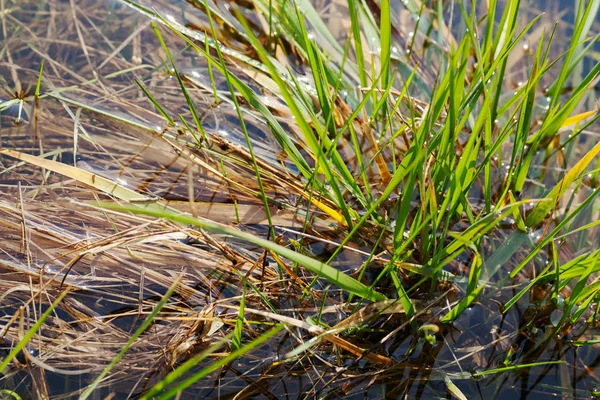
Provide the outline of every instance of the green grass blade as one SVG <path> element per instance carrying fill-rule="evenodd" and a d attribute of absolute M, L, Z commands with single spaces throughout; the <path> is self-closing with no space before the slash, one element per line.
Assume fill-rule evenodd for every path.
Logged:
<path fill-rule="evenodd" d="M 368 300 L 377 301 L 385 300 L 386 298 L 378 292 L 370 290 L 367 286 L 361 283 L 344 273 L 328 265 L 275 243 L 248 233 L 237 230 L 214 222 L 195 219 L 191 216 L 179 215 L 166 211 L 159 211 L 144 209 L 133 206 L 122 206 L 110 203 L 103 203 L 100 205 L 104 208 L 120 211 L 124 211 L 151 216 L 159 218 L 164 218 L 175 222 L 197 226 L 212 232 L 229 235 L 264 248 L 273 251 L 277 254 L 301 265 L 318 276 L 323 278 L 341 288 Z"/>
<path fill-rule="evenodd" d="M 237 100 L 230 74 L 226 66 L 221 49 L 220 43 L 216 42 L 216 49 L 225 77 L 238 118 L 241 127 L 243 132 L 247 147 L 251 157 L 255 175 L 269 226 L 269 231 L 272 238 L 275 239 L 275 231 L 273 225 L 269 204 L 269 200 L 265 192 L 264 186 L 262 181 L 261 174 L 251 140 L 249 136 L 240 105 Z M 214 26 L 210 9 L 207 0 L 204 1 L 206 11 L 209 21 L 213 37 L 216 37 L 216 32 Z"/>
<path fill-rule="evenodd" d="M 380 32 L 380 46 L 381 50 L 380 57 L 380 64 L 382 80 L 381 81 L 384 88 L 387 87 L 390 80 L 390 61 L 392 44 L 391 40 L 391 15 L 390 0 L 382 0 L 381 5 Z"/>
<path fill-rule="evenodd" d="M 232 362 L 237 358 L 245 354 L 266 342 L 277 334 L 283 329 L 283 325 L 277 325 L 277 326 L 268 331 L 256 339 L 235 351 L 231 352 L 229 355 L 219 360 L 204 368 L 192 376 L 180 382 L 176 382 L 172 388 L 157 396 L 156 399 L 163 400 L 172 399 L 173 397 L 198 381 L 202 379 L 223 366 Z"/>
<path fill-rule="evenodd" d="M 174 370 L 169 373 L 166 377 L 156 384 L 147 392 L 140 397 L 140 400 L 148 400 L 153 398 L 179 379 L 183 377 L 190 370 L 209 356 L 214 353 L 226 344 L 231 338 L 231 333 L 217 342 L 212 344 L 206 349 L 197 355 L 191 358 L 180 365 Z"/>
<path fill-rule="evenodd" d="M 505 367 L 487 370 L 485 371 L 473 373 L 473 377 L 484 377 L 488 375 L 498 374 L 505 372 L 511 372 L 519 370 L 542 366 L 555 365 L 559 365 L 564 364 L 567 362 L 560 360 L 556 361 L 548 361 L 531 363 L 525 364 L 521 364 Z"/>
<path fill-rule="evenodd" d="M 39 97 L 41 88 L 41 84 L 42 80 L 44 65 L 44 59 L 42 59 L 38 76 L 38 78 L 35 91 L 35 97 Z"/>
<path fill-rule="evenodd" d="M 525 222 L 528 227 L 534 227 L 541 223 L 556 205 L 559 199 L 567 190 L 570 186 L 584 171 L 589 164 L 600 152 L 600 141 L 578 162 L 569 171 L 561 181 L 557 183 L 555 187 L 546 195 L 544 201 L 537 203 L 530 215 L 527 217 Z"/>
<path fill-rule="evenodd" d="M 158 102 L 141 81 L 136 78 L 135 82 L 140 88 L 151 102 L 157 110 L 167 121 L 170 126 L 175 126 L 175 122 L 172 118 L 166 111 Z"/>
<path fill-rule="evenodd" d="M 191 98 L 184 83 L 168 48 L 154 21 L 151 25 L 172 67 L 187 104 L 196 126 L 197 131 L 200 132 L 202 139 L 206 144 L 207 138 L 199 117 Z M 198 145 L 202 143 L 194 131 L 190 129 L 190 132 Z"/>
<path fill-rule="evenodd" d="M 232 350 L 236 351 L 241 348 L 243 331 L 245 306 L 246 296 L 246 287 L 247 286 L 243 285 L 242 290 L 242 296 L 240 301 L 240 305 L 232 338 Z"/>
<path fill-rule="evenodd" d="M 26 332 L 24 336 L 15 346 L 0 364 L 0 375 L 12 360 L 17 356 L 19 352 L 23 350 L 27 344 L 34 336 L 39 330 L 42 326 L 45 321 L 56 308 L 64 298 L 69 292 L 69 289 L 65 289 L 56 299 L 45 311 L 31 328 Z"/>
<path fill-rule="evenodd" d="M 338 184 L 336 177 L 332 171 L 330 161 L 325 158 L 321 148 L 322 144 L 317 139 L 314 134 L 312 129 L 302 113 L 299 106 L 292 95 L 286 83 L 280 76 L 276 68 L 263 47 L 252 31 L 244 17 L 238 13 L 238 15 L 254 48 L 258 53 L 260 58 L 270 71 L 272 79 L 276 82 L 285 101 L 290 110 L 295 117 L 296 122 L 302 133 L 307 144 L 311 150 L 331 186 L 336 204 L 340 209 L 344 215 L 346 224 L 351 227 L 353 224 L 351 215 Z M 316 136 L 324 138 L 325 134 L 321 132 Z M 353 178 L 350 176 L 350 180 L 346 182 L 354 182 Z M 327 147 L 331 146 L 333 144 L 328 144 Z M 314 128 L 318 128 L 317 124 Z"/>
<path fill-rule="evenodd" d="M 122 358 L 142 333 L 151 325 L 155 318 L 171 296 L 179 284 L 183 276 L 181 273 L 169 288 L 165 294 L 157 304 L 154 309 L 134 333 L 126 344 L 115 357 L 94 380 L 90 386 L 83 392 L 79 398 L 81 400 L 87 399 L 94 391 L 104 378 L 110 371 Z"/>

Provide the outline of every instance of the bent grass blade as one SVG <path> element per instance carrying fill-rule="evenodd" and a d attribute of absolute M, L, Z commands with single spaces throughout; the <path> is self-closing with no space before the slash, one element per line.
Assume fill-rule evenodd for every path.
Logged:
<path fill-rule="evenodd" d="M 24 336 L 22 340 L 19 341 L 13 349 L 0 364 L 0 376 L 4 369 L 18 354 L 27 344 L 33 337 L 41 327 L 45 321 L 49 316 L 56 308 L 68 293 L 69 293 L 70 289 L 65 289 L 59 296 L 51 305 L 41 316 L 38 320 L 27 332 Z"/>
<path fill-rule="evenodd" d="M 127 211 L 162 218 L 166 218 L 177 222 L 199 226 L 205 229 L 233 236 L 273 251 L 283 257 L 302 265 L 315 274 L 344 289 L 361 297 L 374 301 L 385 300 L 385 296 L 369 288 L 348 275 L 328 265 L 269 241 L 244 232 L 221 225 L 212 221 L 203 221 L 187 216 L 181 215 L 175 210 L 159 202 L 149 202 L 145 203 L 138 203 L 134 206 L 123 206 L 107 203 L 100 204 L 102 207 L 119 211 Z M 139 193 L 126 188 L 100 176 L 75 167 L 8 149 L 1 149 L 0 154 L 4 154 L 77 180 L 122 200 L 135 202 L 140 197 Z"/>
<path fill-rule="evenodd" d="M 154 396 L 160 393 L 170 385 L 175 382 L 196 365 L 221 348 L 230 340 L 232 335 L 229 334 L 206 349 L 197 355 L 181 364 L 176 369 L 172 371 L 163 379 L 152 387 L 148 392 L 141 396 L 140 400 L 150 399 L 154 398 Z"/>
<path fill-rule="evenodd" d="M 260 238 L 254 235 L 216 223 L 212 221 L 196 219 L 190 216 L 184 215 L 178 215 L 167 210 L 158 210 L 155 208 L 142 208 L 134 206 L 123 206 L 110 203 L 99 203 L 102 208 L 118 211 L 146 215 L 158 218 L 164 218 L 178 223 L 197 226 L 212 232 L 228 235 L 256 245 L 263 248 L 273 251 L 279 255 L 303 266 L 310 271 L 320 277 L 328 281 L 349 292 L 371 301 L 379 301 L 386 300 L 386 297 L 379 293 L 368 288 L 367 286 L 346 274 L 326 264 L 265 239 Z"/>
<path fill-rule="evenodd" d="M 230 363 L 236 359 L 261 345 L 279 333 L 283 329 L 283 325 L 278 325 L 244 346 L 232 352 L 227 356 L 209 365 L 190 377 L 178 383 L 171 389 L 157 397 L 153 397 L 160 400 L 165 399 L 172 399 L 180 392 L 207 376 L 221 367 Z M 141 399 L 150 399 L 151 397 L 145 396 Z"/>
<path fill-rule="evenodd" d="M 534 227 L 541 223 L 556 205 L 559 199 L 567 190 L 574 181 L 582 174 L 586 167 L 590 164 L 594 157 L 600 153 L 600 141 L 566 174 L 562 180 L 558 182 L 556 186 L 546 195 L 546 200 L 542 202 L 537 203 L 530 215 L 527 218 L 525 222 L 528 227 Z"/>
<path fill-rule="evenodd" d="M 104 378 L 110 371 L 121 359 L 141 334 L 151 325 L 155 318 L 171 296 L 180 282 L 184 274 L 180 274 L 175 280 L 168 290 L 150 314 L 138 328 L 126 344 L 108 366 L 96 377 L 94 381 L 81 395 L 79 399 L 84 400 L 88 398 Z"/>

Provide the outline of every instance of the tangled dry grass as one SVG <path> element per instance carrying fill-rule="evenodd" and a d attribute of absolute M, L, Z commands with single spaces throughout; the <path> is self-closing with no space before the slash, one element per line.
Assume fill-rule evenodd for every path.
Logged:
<path fill-rule="evenodd" d="M 247 312 L 244 333 L 250 341 L 277 321 L 292 325 L 275 343 L 259 350 L 208 383 L 200 383 L 194 388 L 209 396 L 221 393 L 278 398 L 274 392 L 314 394 L 331 384 L 330 397 L 368 390 L 375 381 L 398 380 L 391 395 L 430 380 L 439 382 L 445 393 L 444 378 L 434 366 L 461 368 L 462 359 L 480 367 L 498 364 L 497 355 L 532 339 L 523 335 L 524 313 L 515 310 L 502 317 L 495 297 L 479 303 L 445 335 L 445 347 L 429 347 L 402 330 L 408 323 L 401 310 L 364 309 L 359 321 L 371 331 L 347 339 L 331 334 L 325 347 L 308 349 L 311 357 L 298 357 L 286 365 L 278 361 L 285 353 L 324 333 L 302 321 L 317 314 L 334 327 L 348 327 L 357 322 L 347 316 L 359 306 L 347 303 L 347 294 L 330 288 L 271 252 L 193 227 L 97 208 L 97 201 L 117 202 L 108 194 L 34 164 L 2 155 L 0 169 L 0 359 L 19 341 L 62 292 L 69 292 L 13 364 L 0 374 L 0 386 L 34 398 L 68 398 L 82 392 L 94 377 L 113 360 L 177 278 L 181 282 L 163 310 L 101 384 L 100 395 L 138 396 L 178 365 L 233 332 L 243 295 Z M 163 35 L 168 48 L 181 50 L 174 56 L 194 103 L 204 112 L 201 117 L 210 145 L 193 151 L 186 144 L 195 139 L 176 127 L 168 127 L 135 81 L 141 82 L 170 114 L 192 120 L 177 81 L 165 71 L 165 56 L 148 20 L 116 1 L 2 2 L 3 47 L 0 51 L 0 96 L 1 100 L 29 99 L 0 116 L 0 147 L 59 161 L 138 192 L 142 203 L 160 199 L 165 206 L 267 237 L 269 230 L 251 154 L 239 145 L 244 139 L 234 105 L 215 102 L 215 93 L 227 93 L 226 81 L 214 85 L 208 65 L 172 33 Z M 262 183 L 272 202 L 269 208 L 273 224 L 279 227 L 277 242 L 327 258 L 337 247 L 340 225 L 307 200 L 313 196 L 268 130 L 266 122 L 249 113 L 244 116 L 261 172 Z M 414 318 L 426 326 L 457 303 L 456 287 L 438 283 L 415 295 L 420 310 Z M 336 267 L 357 277 L 367 262 L 379 269 L 389 260 L 359 246 L 376 242 L 375 231 L 364 230 L 361 242 L 350 243 L 336 260 Z M 294 136 L 295 122 L 280 99 L 264 88 L 265 77 L 229 59 L 230 65 L 249 86 L 253 87 L 278 120 Z M 179 15 L 195 8 L 194 3 L 149 2 L 164 15 Z M 219 39 L 229 47 L 255 56 L 224 23 L 219 29 Z M 394 368 L 369 369 L 370 365 L 386 365 L 393 356 L 408 353 L 418 346 L 429 349 L 417 358 L 395 364 Z M 201 33 L 209 29 L 208 21 L 192 12 L 187 15 L 189 26 Z M 342 143 L 338 146 L 350 169 L 358 170 L 358 156 Z M 42 60 L 45 64 L 39 101 L 32 101 Z M 369 171 L 378 196 L 378 184 L 384 181 L 374 164 Z M 373 158 L 377 152 L 362 135 L 365 158 Z M 340 100 L 341 120 L 352 111 Z M 510 61 L 510 68 L 522 75 L 518 59 Z M 468 256 L 450 266 L 461 272 Z M 399 136 L 396 149 L 406 151 L 405 139 Z M 427 105 L 415 99 L 415 108 L 421 113 Z M 457 221 L 457 232 L 467 228 L 465 221 Z M 423 74 L 434 83 L 434 74 L 426 68 Z M 294 68 L 298 60 L 291 54 L 287 61 Z M 384 148 L 383 156 L 387 162 L 393 155 Z M 505 239 L 502 234 L 489 240 L 498 243 Z M 335 14 L 337 2 L 332 2 L 329 12 Z M 252 23 L 265 27 L 258 16 Z M 592 366 L 592 354 L 583 354 Z M 533 260 L 542 266 L 546 259 Z"/>
<path fill-rule="evenodd" d="M 143 391 L 172 368 L 233 330 L 243 282 L 258 288 L 280 312 L 296 316 L 317 311 L 314 301 L 323 297 L 315 292 L 311 301 L 301 299 L 307 285 L 280 279 L 278 260 L 262 250 L 189 227 L 99 209 L 93 204 L 111 197 L 80 182 L 3 155 L 0 179 L 0 237 L 2 244 L 0 262 L 0 351 L 6 352 L 18 342 L 62 291 L 70 291 L 10 369 L 2 372 L 2 387 L 37 398 L 67 398 L 79 392 L 112 360 L 178 276 L 182 281 L 163 312 L 101 384 L 106 392 L 130 395 Z M 161 116 L 149 110 L 147 98 L 140 93 L 134 79 L 142 81 L 166 108 L 189 115 L 173 78 L 157 70 L 162 64 L 160 45 L 148 25 L 129 8 L 90 1 L 71 3 L 51 1 L 44 5 L 34 1 L 5 9 L 2 15 L 6 52 L 1 64 L 3 100 L 25 98 L 35 91 L 41 61 L 45 63 L 42 82 L 42 97 L 38 103 L 26 102 L 2 115 L 1 146 L 47 157 L 106 178 L 139 192 L 142 200 L 160 198 L 167 206 L 218 222 L 243 226 L 264 236 L 267 215 L 256 195 L 258 188 L 248 153 L 236 144 L 242 136 L 234 107 L 226 103 L 214 104 L 210 81 L 199 82 L 208 75 L 206 64 L 184 51 L 177 57 L 183 72 L 189 63 L 192 99 L 207 111 L 201 118 L 212 145 L 193 154 L 181 143 L 191 138 L 163 129 Z M 281 164 L 288 162 L 277 154 L 278 145 L 264 135 L 265 123 L 248 115 L 246 121 L 261 163 L 263 184 L 271 197 L 278 200 L 270 208 L 273 223 L 293 235 L 304 226 L 304 236 L 317 231 L 335 233 L 331 222 L 314 211 L 308 220 L 299 206 L 305 188 Z M 264 299 L 252 292 L 245 299 L 247 308 L 264 309 Z M 348 251 L 347 265 L 360 265 L 368 253 Z M 175 49 L 181 44 L 173 34 L 165 37 Z M 279 99 L 263 98 L 276 111 Z M 324 315 L 334 312 L 336 321 L 343 313 L 325 309 Z M 259 325 L 248 332 L 257 336 L 262 330 Z M 292 116 L 283 114 L 278 117 L 283 123 Z M 327 303 L 335 306 L 340 299 L 333 297 Z M 276 357 L 271 348 L 264 360 Z M 303 341 L 300 333 L 291 342 Z M 250 376 L 253 366 L 241 376 Z"/>

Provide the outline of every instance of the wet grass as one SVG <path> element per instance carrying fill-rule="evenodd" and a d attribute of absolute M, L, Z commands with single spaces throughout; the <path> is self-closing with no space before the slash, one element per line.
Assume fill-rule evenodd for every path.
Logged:
<path fill-rule="evenodd" d="M 148 6 L 143 2 L 126 0 L 113 4 L 50 5 L 49 24 L 44 6 L 3 7 L 3 83 L 2 122 L 16 125 L 3 129 L 0 209 L 6 258 L 0 262 L 0 313 L 0 395 L 7 397 L 80 397 L 101 396 L 167 398 L 200 394 L 204 397 L 445 397 L 555 395 L 586 398 L 597 393 L 597 306 L 599 294 L 598 107 L 594 89 L 598 84 L 598 1 L 578 2 L 564 41 L 561 24 L 548 25 L 543 14 L 527 19 L 520 1 L 477 3 L 362 2 L 256 1 L 220 5 L 206 0 Z M 70 39 L 55 43 L 54 54 L 28 33 L 69 17 Z"/>

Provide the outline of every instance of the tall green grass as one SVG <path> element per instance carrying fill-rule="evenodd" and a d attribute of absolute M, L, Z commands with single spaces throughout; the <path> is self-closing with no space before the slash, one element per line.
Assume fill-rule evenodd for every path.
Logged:
<path fill-rule="evenodd" d="M 579 2 L 571 42 L 558 59 L 552 50 L 554 31 L 544 33 L 531 56 L 526 54 L 528 79 L 516 91 L 507 84 L 507 60 L 521 51 L 520 40 L 539 20 L 535 18 L 524 26 L 519 21 L 520 0 L 510 0 L 502 5 L 493 0 L 483 15 L 476 3 L 457 2 L 463 32 L 453 43 L 441 29 L 445 19 L 440 9 L 431 11 L 408 0 L 406 6 L 417 22 L 408 48 L 402 47 L 394 30 L 389 1 L 384 0 L 374 9 L 354 0 L 347 2 L 351 29 L 343 47 L 329 30 L 309 1 L 254 1 L 257 12 L 269 21 L 269 29 L 279 33 L 265 46 L 240 12 L 235 14 L 243 30 L 236 29 L 257 56 L 251 60 L 235 51 L 223 52 L 224 45 L 165 19 L 154 11 L 128 1 L 123 1 L 164 25 L 207 60 L 213 72 L 223 74 L 229 88 L 229 100 L 234 104 L 253 160 L 252 144 L 244 127 L 244 114 L 252 114 L 267 121 L 270 131 L 300 172 L 307 192 L 308 208 L 319 208 L 335 218 L 346 231 L 338 248 L 324 265 L 274 245 L 219 226 L 218 231 L 252 241 L 300 264 L 348 292 L 373 300 L 385 299 L 376 290 L 391 293 L 401 301 L 410 318 L 416 311 L 410 296 L 437 280 L 453 280 L 464 289 L 464 297 L 439 320 L 449 324 L 489 289 L 499 289 L 550 245 L 555 247 L 569 232 L 569 222 L 591 207 L 600 191 L 594 190 L 573 211 L 557 211 L 569 188 L 577 187 L 600 150 L 600 145 L 576 154 L 578 160 L 550 190 L 537 191 L 537 197 L 521 198 L 538 153 L 552 151 L 551 140 L 559 139 L 560 129 L 594 113 L 571 117 L 600 71 L 598 63 L 565 95 L 570 75 L 599 37 L 589 38 L 590 28 L 597 15 L 599 1 Z M 599 266 L 597 252 L 587 253 L 561 265 L 555 256 L 544 270 L 505 305 L 509 309 L 536 283 L 553 280 L 556 294 L 573 280 L 577 281 L 565 307 L 588 307 L 598 292 L 598 285 L 585 286 Z M 329 266 L 346 244 L 362 240 L 373 245 L 371 256 L 383 250 L 390 261 L 369 288 Z M 243 63 L 271 82 L 267 90 L 284 101 L 295 120 L 294 132 L 288 132 L 242 80 L 238 79 L 227 60 Z M 303 59 L 309 69 L 309 83 L 299 81 L 276 57 L 274 49 L 286 40 Z M 503 240 L 484 250 L 482 245 L 511 217 L 516 229 Z M 187 217 L 129 207 L 123 209 L 210 228 L 208 224 Z M 445 269 L 463 253 L 471 254 L 467 277 L 457 277 Z M 412 260 L 411 274 L 422 275 L 411 287 L 396 266 Z M 505 274 L 504 264 L 523 246 L 531 252 Z M 206 1 L 202 4 L 212 28 L 208 35 L 215 37 L 213 18 L 220 11 Z M 204 135 L 194 107 L 180 84 L 195 123 L 194 135 Z M 417 55 L 416 37 L 425 37 L 436 46 Z M 343 146 L 358 158 L 357 169 L 346 162 L 340 151 Z M 564 314 L 555 329 L 575 321 L 582 313 Z M 367 159 L 358 139 L 366 138 L 372 151 Z M 438 70 L 434 72 L 420 61 L 436 58 Z M 348 110 L 340 108 L 341 92 L 347 93 Z M 260 197 L 268 210 L 269 196 L 261 186 Z M 532 235 L 543 225 L 550 226 L 537 240 Z M 253 167 L 260 186 L 261 169 L 255 161 Z M 394 288 L 380 288 L 378 281 L 393 282 Z M 580 230 L 592 229 L 597 224 L 589 220 Z M 379 232 L 378 241 L 371 241 L 372 228 Z M 460 219 L 469 226 L 465 229 L 455 229 Z M 180 78 L 176 66 L 169 56 L 173 74 Z M 524 205 L 534 203 L 533 209 L 525 216 Z M 242 96 L 248 105 L 241 107 L 235 96 Z"/>

